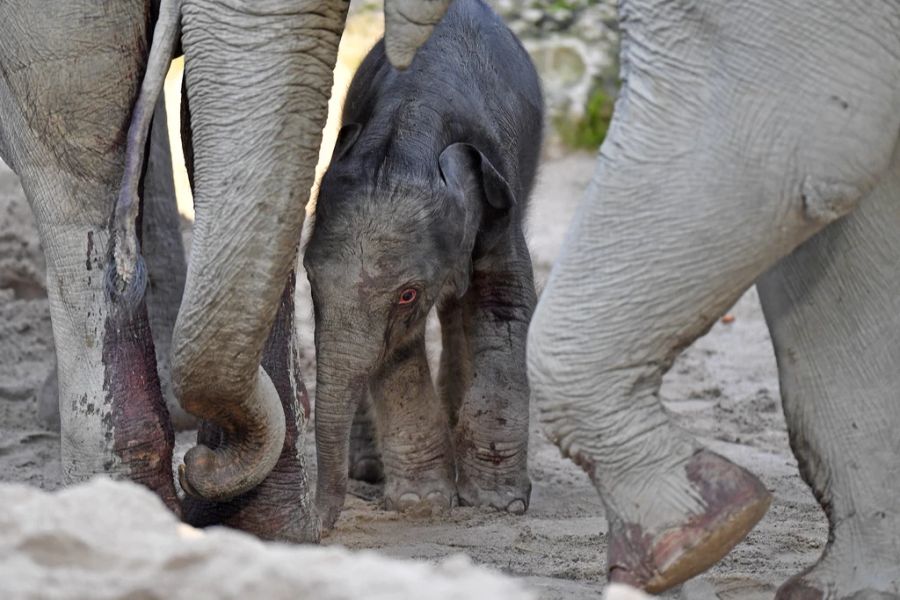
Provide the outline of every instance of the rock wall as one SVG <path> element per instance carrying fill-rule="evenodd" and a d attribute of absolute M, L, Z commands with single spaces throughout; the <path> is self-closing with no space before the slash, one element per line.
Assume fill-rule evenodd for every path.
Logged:
<path fill-rule="evenodd" d="M 618 86 L 619 65 L 618 60 L 619 34 L 617 19 L 616 0 L 487 0 L 519 38 L 531 56 L 542 79 L 547 111 L 546 149 L 554 154 L 564 146 L 591 149 L 598 145 L 604 134 Z M 381 19 L 383 0 L 354 0 L 351 6 L 351 25 Z M 381 36 L 381 30 L 376 27 L 367 30 Z M 581 135 L 584 128 L 592 128 L 588 135 Z"/>
<path fill-rule="evenodd" d="M 618 73 L 618 55 L 619 35 L 615 0 L 488 0 L 522 41 L 534 61 L 543 81 L 548 113 L 553 117 L 565 116 L 575 118 L 582 116 L 591 94 L 598 88 L 604 89 L 609 96 L 615 96 Z"/>

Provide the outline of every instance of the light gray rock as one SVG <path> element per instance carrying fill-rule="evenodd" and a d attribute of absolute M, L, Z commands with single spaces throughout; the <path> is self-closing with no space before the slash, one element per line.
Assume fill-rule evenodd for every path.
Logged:
<path fill-rule="evenodd" d="M 609 98 L 615 98 L 618 87 L 618 61 L 619 35 L 615 0 L 558 0 L 552 3 L 545 0 L 488 0 L 520 39 L 532 58 L 542 79 L 548 124 L 560 121 L 576 121 L 584 115 L 589 99 L 596 90 L 601 89 Z M 549 126 L 546 133 L 551 146 L 557 141 L 557 132 Z"/>
<path fill-rule="evenodd" d="M 624 584 L 610 583 L 604 591 L 603 600 L 649 600 L 653 597 L 640 590 Z"/>
<path fill-rule="evenodd" d="M 466 557 L 454 557 L 434 566 L 425 562 L 390 559 L 368 552 L 352 553 L 344 549 L 264 543 L 248 535 L 221 527 L 200 531 L 179 522 L 152 493 L 134 484 L 99 478 L 52 494 L 16 483 L 0 485 L 0 597 L 7 599 L 113 599 L 242 598 L 340 600 L 454 599 L 465 600 L 527 600 L 536 598 L 517 581 L 472 565 Z"/>

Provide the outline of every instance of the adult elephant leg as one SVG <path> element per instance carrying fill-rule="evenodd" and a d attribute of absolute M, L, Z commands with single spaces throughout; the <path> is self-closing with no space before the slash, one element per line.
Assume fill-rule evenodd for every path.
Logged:
<path fill-rule="evenodd" d="M 852 91 L 853 60 L 875 60 L 878 64 L 897 65 L 890 52 L 874 44 L 826 46 L 823 37 L 800 35 L 786 23 L 831 22 L 835 39 L 851 33 L 826 16 L 820 3 L 784 6 L 780 12 L 752 10 L 750 3 L 723 7 L 708 3 L 701 19 L 676 2 L 622 2 L 624 85 L 594 176 L 537 309 L 529 332 L 528 357 L 531 388 L 549 437 L 590 475 L 606 506 L 610 526 L 608 564 L 610 578 L 658 592 L 699 573 L 728 552 L 764 514 L 770 498 L 764 486 L 749 473 L 703 447 L 671 422 L 657 395 L 662 378 L 679 352 L 702 334 L 769 267 L 823 227 L 851 211 L 889 168 L 900 120 L 896 112 L 894 84 L 867 79 L 875 88 L 852 109 L 820 91 L 836 82 Z M 754 52 L 736 42 L 746 26 L 761 33 L 765 50 Z M 804 57 L 788 74 L 778 56 Z M 828 56 L 828 72 L 814 71 L 822 56 Z M 734 94 L 734 89 L 753 89 L 752 95 Z"/>
<path fill-rule="evenodd" d="M 273 381 L 260 365 L 268 332 L 272 329 L 280 297 L 294 264 L 328 102 L 339 39 L 347 8 L 346 2 L 314 0 L 262 2 L 191 0 L 184 3 L 182 25 L 194 166 L 195 229 L 184 298 L 173 335 L 173 382 L 184 409 L 221 427 L 224 437 L 215 450 L 200 444 L 185 456 L 183 484 L 190 494 L 215 501 L 231 500 L 258 485 L 275 467 L 285 443 L 285 412 Z"/>
<path fill-rule="evenodd" d="M 827 513 L 830 531 L 828 543 L 817 564 L 787 582 L 777 593 L 783 599 L 819 598 L 900 597 L 900 374 L 900 211 L 900 160 L 892 172 L 852 215 L 826 228 L 795 251 L 761 279 L 758 287 L 776 351 L 785 414 L 793 449 L 799 461 L 802 475 Z"/>
<path fill-rule="evenodd" d="M 189 497 L 185 500 L 185 520 L 196 526 L 222 524 L 253 533 L 264 539 L 298 542 L 317 542 L 319 538 L 319 525 L 315 513 L 306 475 L 307 469 L 304 448 L 305 431 L 310 412 L 309 399 L 299 367 L 299 353 L 293 322 L 295 277 L 292 273 L 283 291 L 276 320 L 265 346 L 262 363 L 265 370 L 272 380 L 281 400 L 286 419 L 286 433 L 281 454 L 273 470 L 259 486 L 227 502 L 217 503 Z M 215 450 L 223 440 L 221 429 L 209 422 L 204 422 L 197 441 Z"/>
<path fill-rule="evenodd" d="M 658 393 L 662 378 L 679 351 L 705 332 L 769 264 L 789 249 L 789 242 L 777 239 L 779 231 L 761 225 L 737 236 L 724 224 L 706 224 L 707 216 L 721 209 L 713 202 L 729 200 L 730 219 L 744 223 L 753 218 L 751 207 L 735 194 L 699 191 L 687 202 L 654 203 L 646 194 L 647 178 L 631 172 L 632 183 L 622 188 L 627 170 L 601 156 L 599 167 L 538 305 L 529 330 L 528 359 L 530 384 L 548 437 L 588 473 L 604 502 L 610 529 L 607 560 L 610 580 L 624 582 L 656 593 L 707 569 L 745 536 L 765 512 L 771 499 L 765 487 L 750 473 L 702 447 L 696 440 L 673 424 L 660 402 Z M 744 238 L 759 241 L 758 248 L 731 244 Z"/>
<path fill-rule="evenodd" d="M 188 429 L 196 427 L 196 420 L 180 407 L 172 389 L 169 361 L 172 332 L 182 295 L 186 270 L 183 245 L 181 238 L 168 138 L 164 100 L 160 98 L 154 113 L 146 171 L 143 181 L 143 198 L 141 215 L 142 229 L 141 245 L 147 270 L 147 308 L 157 361 L 159 378 L 169 415 L 176 429 Z M 56 362 L 38 394 L 38 419 L 48 429 L 59 429 L 59 394 Z"/>
<path fill-rule="evenodd" d="M 186 272 L 186 264 L 175 191 L 164 98 L 161 94 L 155 108 L 150 136 L 146 173 L 143 179 L 142 224 L 142 249 L 148 273 L 147 300 L 148 314 L 156 353 L 159 378 L 170 417 L 176 430 L 191 429 L 197 427 L 197 420 L 180 406 L 172 388 L 170 358 L 172 334 L 183 294 Z"/>
<path fill-rule="evenodd" d="M 391 64 L 400 69 L 404 69 L 410 65 L 418 48 L 427 40 L 434 28 L 444 15 L 452 0 L 386 0 L 385 5 L 385 45 L 386 53 Z"/>
<path fill-rule="evenodd" d="M 47 260 L 48 293 L 57 352 L 63 474 L 67 482 L 81 481 L 99 473 L 135 480 L 155 490 L 173 510 L 179 510 L 171 475 L 173 437 L 160 391 L 152 341 L 142 292 L 125 298 L 106 286 L 108 226 L 123 169 L 125 136 L 145 57 L 148 5 L 141 1 L 110 3 L 81 3 L 75 11 L 69 3 L 36 1 L 0 5 L 0 120 L 4 145 L 29 197 Z"/>

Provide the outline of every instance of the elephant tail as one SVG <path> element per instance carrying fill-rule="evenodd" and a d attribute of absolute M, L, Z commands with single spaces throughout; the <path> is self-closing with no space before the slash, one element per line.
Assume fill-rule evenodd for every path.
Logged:
<path fill-rule="evenodd" d="M 146 146 L 156 103 L 162 92 L 164 83 L 180 37 L 181 0 L 161 0 L 144 76 L 132 114 L 128 130 L 123 177 L 112 217 L 111 230 L 109 271 L 107 275 L 108 292 L 113 296 L 139 301 L 143 296 L 146 278 L 140 253 L 137 225 L 140 209 L 139 187 L 144 167 Z"/>

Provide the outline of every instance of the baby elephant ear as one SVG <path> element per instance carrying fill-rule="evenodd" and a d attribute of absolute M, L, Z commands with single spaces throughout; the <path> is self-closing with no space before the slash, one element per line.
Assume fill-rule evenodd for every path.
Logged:
<path fill-rule="evenodd" d="M 463 245 L 477 257 L 488 252 L 499 242 L 510 223 L 512 209 L 516 202 L 512 191 L 508 183 L 485 156 L 476 147 L 466 143 L 454 143 L 443 150 L 439 158 L 441 174 L 447 186 L 455 190 L 465 212 L 465 230 Z"/>
<path fill-rule="evenodd" d="M 357 139 L 362 128 L 360 124 L 356 123 L 350 123 L 342 126 L 337 136 L 332 158 L 332 162 L 336 161 L 343 157 L 346 153 L 353 145 Z"/>
<path fill-rule="evenodd" d="M 490 162 L 477 148 L 467 143 L 455 143 L 442 150 L 439 161 L 442 177 L 448 186 L 459 188 L 467 199 L 481 198 L 483 204 L 480 210 L 507 212 L 515 205 L 515 199 L 509 184 Z"/>

